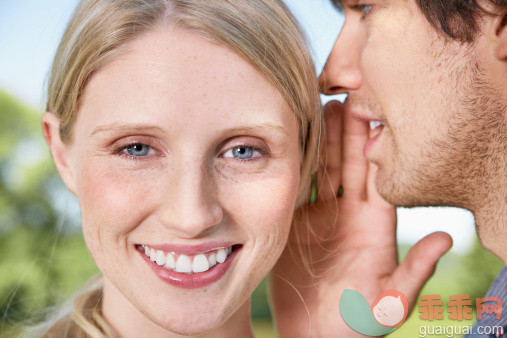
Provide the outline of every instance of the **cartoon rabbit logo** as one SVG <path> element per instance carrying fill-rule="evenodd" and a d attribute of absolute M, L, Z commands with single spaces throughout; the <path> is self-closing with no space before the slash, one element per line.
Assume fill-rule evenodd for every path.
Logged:
<path fill-rule="evenodd" d="M 388 290 L 381 293 L 375 300 L 370 307 L 364 297 L 358 292 L 347 288 L 343 293 L 340 302 L 340 310 L 343 320 L 354 330 L 365 335 L 374 336 L 380 336 L 388 334 L 398 328 L 405 320 L 408 314 L 408 301 L 404 294 L 396 290 Z"/>

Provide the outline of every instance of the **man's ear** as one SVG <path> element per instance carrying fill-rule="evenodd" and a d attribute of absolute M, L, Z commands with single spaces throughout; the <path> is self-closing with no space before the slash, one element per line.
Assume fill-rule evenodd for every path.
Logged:
<path fill-rule="evenodd" d="M 50 112 L 47 112 L 42 115 L 42 124 L 44 136 L 49 147 L 56 167 L 60 176 L 69 190 L 76 196 L 76 192 L 73 169 L 71 165 L 70 156 L 70 147 L 62 141 L 60 134 L 60 120 L 57 116 Z"/>
<path fill-rule="evenodd" d="M 494 54 L 497 59 L 503 61 L 507 61 L 507 10 L 502 10 L 499 15 L 494 18 L 493 23 L 493 28 L 492 32 L 494 33 L 494 37 L 496 41 L 495 51 Z"/>

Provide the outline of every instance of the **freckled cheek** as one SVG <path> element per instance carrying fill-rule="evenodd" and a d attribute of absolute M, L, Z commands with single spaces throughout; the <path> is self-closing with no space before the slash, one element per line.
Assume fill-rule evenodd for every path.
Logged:
<path fill-rule="evenodd" d="M 273 256 L 281 252 L 288 236 L 293 214 L 299 180 L 299 172 L 292 173 L 288 170 L 276 176 L 232 185 L 223 192 L 226 197 L 223 201 L 223 206 L 230 213 L 235 225 L 241 228 L 240 231 L 248 233 L 250 239 L 255 245 L 254 250 L 258 250 L 258 254 L 265 256 Z"/>
<path fill-rule="evenodd" d="M 142 177 L 138 178 L 133 173 L 125 174 L 124 172 L 106 169 L 98 163 L 89 162 L 81 166 L 78 171 L 76 177 L 77 193 L 81 209 L 84 236 L 92 255 L 95 250 L 110 250 L 116 244 L 121 246 L 125 244 L 126 235 L 138 225 L 145 216 L 150 205 L 149 194 L 150 186 L 142 183 L 146 183 Z"/>

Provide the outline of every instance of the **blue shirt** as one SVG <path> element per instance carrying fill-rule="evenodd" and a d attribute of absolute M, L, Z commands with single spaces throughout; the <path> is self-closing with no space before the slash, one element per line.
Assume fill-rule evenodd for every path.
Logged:
<path fill-rule="evenodd" d="M 501 317 L 498 321 L 494 315 L 483 314 L 482 320 L 478 320 L 473 329 L 473 333 L 466 336 L 465 338 L 489 338 L 498 337 L 507 338 L 507 264 L 502 269 L 488 292 L 486 296 L 497 297 L 501 299 L 503 304 Z M 498 328 L 499 326 L 503 328 L 503 333 L 493 333 L 488 335 L 483 333 L 485 331 L 491 330 L 491 328 Z"/>

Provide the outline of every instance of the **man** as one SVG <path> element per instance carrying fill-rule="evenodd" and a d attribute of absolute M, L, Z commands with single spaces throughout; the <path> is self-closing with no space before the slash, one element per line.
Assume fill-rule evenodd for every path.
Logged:
<path fill-rule="evenodd" d="M 410 309 L 414 306 L 419 291 L 433 272 L 438 259 L 452 246 L 450 236 L 440 232 L 429 235 L 416 244 L 402 264 L 396 265 L 395 210 L 389 203 L 401 206 L 455 206 L 469 209 L 474 213 L 479 239 L 485 248 L 507 263 L 507 0 L 375 0 L 367 2 L 345 0 L 335 4 L 344 12 L 346 20 L 320 77 L 321 91 L 325 94 L 348 93 L 347 103 L 330 102 L 325 108 L 326 115 L 325 166 L 319 169 L 317 203 L 297 211 L 295 225 L 309 221 L 312 231 L 297 227 L 271 277 L 273 309 L 281 336 L 358 337 L 340 318 L 339 301 L 344 288 L 360 291 L 370 303 L 384 290 L 397 289 L 407 296 Z M 500 297 L 507 304 L 507 268 L 503 268 L 489 294 Z M 507 325 L 507 311 L 504 304 L 501 325 Z"/>

